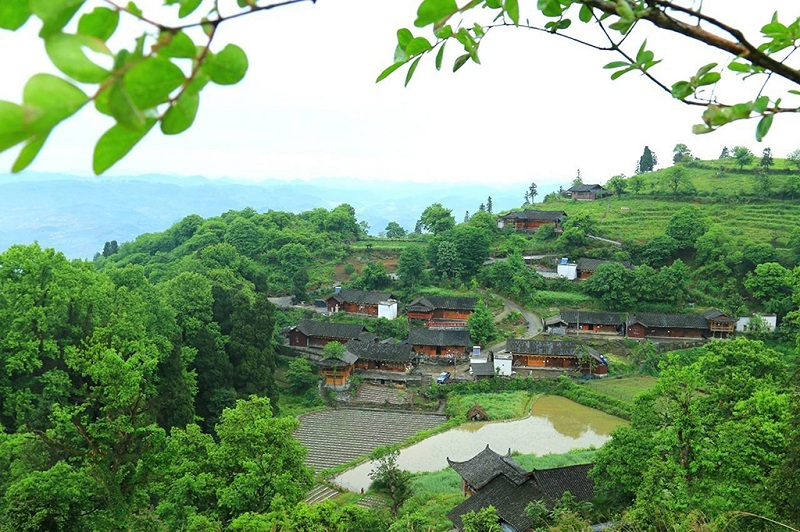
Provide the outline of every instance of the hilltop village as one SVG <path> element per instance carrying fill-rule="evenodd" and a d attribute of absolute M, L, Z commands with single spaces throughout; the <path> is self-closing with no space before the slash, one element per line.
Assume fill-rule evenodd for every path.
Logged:
<path fill-rule="evenodd" d="M 129 243 L 108 242 L 92 261 L 70 261 L 55 250 L 20 243 L 0 254 L 2 347 L 0 462 L 1 509 L 14 529 L 104 529 L 120 510 L 154 529 L 275 530 L 525 530 L 570 527 L 701 528 L 716 519 L 739 521 L 742 531 L 754 525 L 744 513 L 797 524 L 800 426 L 795 406 L 800 294 L 800 175 L 788 159 L 753 168 L 728 157 L 702 162 L 683 153 L 675 167 L 613 178 L 604 184 L 573 182 L 540 199 L 536 183 L 521 192 L 519 205 L 497 207 L 490 198 L 476 198 L 476 211 L 458 217 L 441 202 L 426 207 L 412 231 L 392 221 L 375 237 L 349 204 L 297 213 L 245 209 L 206 219 L 192 214 L 161 233 L 144 234 Z"/>

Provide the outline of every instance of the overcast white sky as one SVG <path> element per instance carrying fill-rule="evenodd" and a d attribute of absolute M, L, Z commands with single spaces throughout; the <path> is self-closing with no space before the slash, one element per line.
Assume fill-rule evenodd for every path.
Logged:
<path fill-rule="evenodd" d="M 373 83 L 378 73 L 391 63 L 397 27 L 413 27 L 417 3 L 409 0 L 320 0 L 315 4 L 302 4 L 243 18 L 223 25 L 217 47 L 228 41 L 241 45 L 249 55 L 250 69 L 243 83 L 229 87 L 211 86 L 203 92 L 197 120 L 188 133 L 169 138 L 154 131 L 108 174 L 128 175 L 156 173 L 258 180 L 339 177 L 374 180 L 441 180 L 463 182 L 551 184 L 569 182 L 579 168 L 585 182 L 603 182 L 616 173 L 632 174 L 645 144 L 657 153 L 663 166 L 670 164 L 673 145 L 683 141 L 701 158 L 716 158 L 724 145 L 746 145 L 758 154 L 768 145 L 779 158 L 800 146 L 796 133 L 800 118 L 780 116 L 762 145 L 754 139 L 755 121 L 731 125 L 711 135 L 692 136 L 691 125 L 700 121 L 698 109 L 682 105 L 635 73 L 612 82 L 602 66 L 617 57 L 587 49 L 559 38 L 525 30 L 495 31 L 481 46 L 482 66 L 469 63 L 455 75 L 450 70 L 457 51 L 452 44 L 441 72 L 434 71 L 432 58 L 422 61 L 410 86 L 403 89 L 404 69 L 379 84 Z M 30 170 L 90 175 L 93 143 L 111 123 L 88 107 L 74 119 L 59 126 Z M 30 22 L 23 32 L 0 32 L 0 99 L 19 102 L 25 79 L 37 72 L 53 70 L 36 35 L 38 27 Z M 702 64 L 726 58 L 711 49 L 638 29 L 629 39 L 633 53 L 644 37 L 665 63 L 654 68 L 669 83 L 687 78 Z M 768 21 L 776 5 L 783 16 L 792 21 L 800 9 L 785 2 L 732 0 L 705 0 L 704 11 L 755 30 Z M 0 173 L 8 171 L 18 150 L 0 154 Z"/>

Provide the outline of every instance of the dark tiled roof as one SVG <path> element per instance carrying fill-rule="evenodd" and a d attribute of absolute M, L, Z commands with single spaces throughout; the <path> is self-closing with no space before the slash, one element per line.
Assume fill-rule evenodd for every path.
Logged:
<path fill-rule="evenodd" d="M 596 312 L 572 310 L 562 310 L 560 316 L 563 321 L 568 324 L 575 324 L 579 323 L 588 324 L 611 325 L 622 325 L 626 319 L 624 313 L 610 312 Z"/>
<path fill-rule="evenodd" d="M 515 220 L 513 219 L 528 220 L 551 221 L 561 220 L 567 216 L 564 211 L 552 211 L 530 210 L 525 210 L 521 212 L 512 212 L 498 217 L 505 220 Z"/>
<path fill-rule="evenodd" d="M 602 264 L 607 263 L 612 263 L 616 262 L 603 259 L 599 259 L 582 257 L 578 259 L 577 264 L 577 269 L 584 271 L 596 271 L 598 267 Z M 619 262 L 624 266 L 629 269 L 633 269 L 633 265 L 629 262 L 625 261 Z"/>
<path fill-rule="evenodd" d="M 312 360 L 318 366 L 327 368 L 332 367 L 343 367 L 352 365 L 358 360 L 358 356 L 347 350 L 346 350 L 342 356 L 337 358 L 316 358 Z"/>
<path fill-rule="evenodd" d="M 510 451 L 505 455 L 500 455 L 495 452 L 488 445 L 482 451 L 467 461 L 461 462 L 452 461 L 448 458 L 448 464 L 475 490 L 479 490 L 497 476 L 502 475 L 517 487 L 527 480 L 527 471 L 516 463 L 510 455 Z"/>
<path fill-rule="evenodd" d="M 473 375 L 478 376 L 491 376 L 495 375 L 494 365 L 493 362 L 486 362 L 484 363 L 472 363 L 471 367 Z"/>
<path fill-rule="evenodd" d="M 342 289 L 338 294 L 334 294 L 329 297 L 341 302 L 376 305 L 382 302 L 388 301 L 390 299 L 395 299 L 393 295 L 389 293 L 385 293 L 359 290 L 355 289 Z"/>
<path fill-rule="evenodd" d="M 412 301 L 407 307 L 407 311 L 415 311 L 428 312 L 436 309 L 457 310 L 474 310 L 477 302 L 477 298 L 461 297 L 437 296 L 423 296 Z"/>
<path fill-rule="evenodd" d="M 381 361 L 404 362 L 411 362 L 416 356 L 408 344 L 389 344 L 373 342 L 366 342 L 359 340 L 353 340 L 346 344 L 348 350 L 358 356 L 359 359 Z"/>
<path fill-rule="evenodd" d="M 415 345 L 446 346 L 463 346 L 468 347 L 472 346 L 472 341 L 468 330 L 443 329 L 412 328 L 409 333 L 408 344 Z"/>
<path fill-rule="evenodd" d="M 525 509 L 530 502 L 543 499 L 548 508 L 552 508 L 566 491 L 570 491 L 578 501 L 588 501 L 594 497 L 594 485 L 588 474 L 592 467 L 591 463 L 579 465 L 535 471 L 526 476 L 525 482 L 518 485 L 511 481 L 504 475 L 497 475 L 469 498 L 447 514 L 459 530 L 463 527 L 461 516 L 471 511 L 478 511 L 489 506 L 494 506 L 500 519 L 520 531 L 526 531 L 534 527 L 533 519 L 526 514 Z"/>
<path fill-rule="evenodd" d="M 551 326 L 561 324 L 567 324 L 568 322 L 563 318 L 561 314 L 557 314 L 559 315 L 549 317 L 543 320 L 546 326 Z"/>
<path fill-rule="evenodd" d="M 327 338 L 334 338 L 347 340 L 357 338 L 364 331 L 364 327 L 360 325 L 324 322 L 306 320 L 297 325 L 297 330 L 307 336 Z"/>
<path fill-rule="evenodd" d="M 708 323 L 706 317 L 702 315 L 661 314 L 653 313 L 636 313 L 633 317 L 628 320 L 628 325 L 638 323 L 646 327 L 657 328 L 674 328 L 697 329 L 708 329 Z"/>
<path fill-rule="evenodd" d="M 534 526 L 534 520 L 526 514 L 525 509 L 529 503 L 542 498 L 542 494 L 536 483 L 532 481 L 526 482 L 520 486 L 508 481 L 503 475 L 496 477 L 483 488 L 448 513 L 447 516 L 460 531 L 463 527 L 461 516 L 472 511 L 476 512 L 491 505 L 496 509 L 498 517 L 503 521 L 509 524 L 519 531 L 528 531 Z"/>
<path fill-rule="evenodd" d="M 597 184 L 577 184 L 579 185 L 574 185 L 567 190 L 573 192 L 588 192 L 597 190 L 601 191 L 606 190 L 601 185 Z"/>
<path fill-rule="evenodd" d="M 723 322 L 736 322 L 737 319 L 731 317 L 715 308 L 712 308 L 707 311 L 703 313 L 703 316 L 710 320 L 714 319 L 712 320 Z"/>
<path fill-rule="evenodd" d="M 606 363 L 595 349 L 580 343 L 575 342 L 557 341 L 526 340 L 522 339 L 509 339 L 506 343 L 506 351 L 516 354 L 546 355 L 557 356 L 573 356 L 578 357 L 585 352 L 602 364 L 606 366 Z"/>
<path fill-rule="evenodd" d="M 546 503 L 550 506 L 560 499 L 564 492 L 569 491 L 575 496 L 578 501 L 588 501 L 594 497 L 594 485 L 588 473 L 592 468 L 593 464 L 581 464 L 571 466 L 532 471 L 532 475 L 542 490 Z"/>

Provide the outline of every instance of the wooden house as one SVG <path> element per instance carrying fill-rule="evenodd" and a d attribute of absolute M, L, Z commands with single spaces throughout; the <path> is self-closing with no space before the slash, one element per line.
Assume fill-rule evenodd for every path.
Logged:
<path fill-rule="evenodd" d="M 542 500 L 548 509 L 552 509 L 566 491 L 570 492 L 579 503 L 594 499 L 594 485 L 589 475 L 593 464 L 583 464 L 528 472 L 514 461 L 510 452 L 502 456 L 487 447 L 478 454 L 465 462 L 456 462 L 448 459 L 448 463 L 462 478 L 462 487 L 467 499 L 447 514 L 458 531 L 463 529 L 462 516 L 469 512 L 477 512 L 489 506 L 495 507 L 502 531 L 524 531 L 532 530 L 536 524 L 535 518 L 526 512 L 528 504 Z"/>
<path fill-rule="evenodd" d="M 409 373 L 413 368 L 417 357 L 409 344 L 396 344 L 373 341 L 366 342 L 358 340 L 353 340 L 346 344 L 347 350 L 356 355 L 358 359 L 355 363 L 355 369 L 362 370 L 373 370 Z"/>
<path fill-rule="evenodd" d="M 356 360 L 359 358 L 348 350 L 347 350 L 338 358 L 324 358 L 320 357 L 312 359 L 312 362 L 318 366 L 321 374 L 324 379 L 325 386 L 333 389 L 339 391 L 347 389 L 350 384 L 350 379 L 354 372 Z"/>
<path fill-rule="evenodd" d="M 552 226 L 557 234 L 563 232 L 563 223 L 566 219 L 567 215 L 564 211 L 545 211 L 529 209 L 519 212 L 512 212 L 498 217 L 498 228 L 502 229 L 506 227 L 510 227 L 517 231 L 535 232 L 540 228 L 544 226 Z"/>
<path fill-rule="evenodd" d="M 525 369 L 558 369 L 579 371 L 584 374 L 604 375 L 608 373 L 607 361 L 595 350 L 588 346 L 577 342 L 511 339 L 506 342 L 506 351 L 512 354 L 512 360 L 513 366 Z"/>
<path fill-rule="evenodd" d="M 425 356 L 436 357 L 461 358 L 467 354 L 472 348 L 472 341 L 468 330 L 450 329 L 442 329 L 412 328 L 409 334 L 408 343 L 416 354 Z"/>
<path fill-rule="evenodd" d="M 735 332 L 736 320 L 716 309 L 711 309 L 703 314 L 684 315 L 676 314 L 637 313 L 626 322 L 626 336 L 633 338 L 686 338 L 693 339 L 716 338 L 725 338 Z"/>
<path fill-rule="evenodd" d="M 412 301 L 406 308 L 407 319 L 425 320 L 427 327 L 465 327 L 468 319 L 474 310 L 477 303 L 477 298 L 440 296 L 423 296 Z"/>
<path fill-rule="evenodd" d="M 394 319 L 397 315 L 397 299 L 394 294 L 353 289 L 342 289 L 325 299 L 328 313 L 342 312 Z"/>
<path fill-rule="evenodd" d="M 567 190 L 567 195 L 573 199 L 580 200 L 596 200 L 612 193 L 599 184 L 577 184 L 579 185 L 574 185 Z"/>
<path fill-rule="evenodd" d="M 714 308 L 712 308 L 703 314 L 708 323 L 708 327 L 711 338 L 726 338 L 735 333 L 738 320 Z"/>
<path fill-rule="evenodd" d="M 555 326 L 562 326 L 569 332 L 581 333 L 579 332 L 609 334 L 624 334 L 625 328 L 625 314 L 616 312 L 602 312 L 575 310 L 562 310 L 558 316 L 551 319 L 546 320 L 546 324 L 550 327 Z"/>
<path fill-rule="evenodd" d="M 576 267 L 577 279 L 587 279 L 593 275 L 601 264 L 614 262 L 609 260 L 590 258 L 583 257 L 578 259 Z M 629 269 L 633 269 L 635 267 L 630 262 L 622 261 L 621 264 Z"/>
<path fill-rule="evenodd" d="M 359 337 L 365 330 L 362 325 L 332 323 L 306 320 L 297 325 L 287 329 L 287 334 L 290 346 L 322 348 L 330 342 L 335 341 L 344 344 L 351 340 Z"/>

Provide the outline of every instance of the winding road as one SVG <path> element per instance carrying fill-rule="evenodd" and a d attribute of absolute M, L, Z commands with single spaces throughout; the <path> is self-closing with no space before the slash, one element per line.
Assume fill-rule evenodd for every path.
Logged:
<path fill-rule="evenodd" d="M 494 322 L 498 323 L 504 319 L 507 315 L 514 311 L 520 312 L 526 321 L 527 327 L 525 333 L 520 337 L 524 339 L 532 338 L 540 334 L 543 328 L 543 323 L 541 318 L 537 315 L 529 310 L 525 309 L 515 302 L 497 294 L 493 294 L 502 299 L 504 304 L 504 308 L 502 312 L 495 317 Z M 488 347 L 493 351 L 499 351 L 505 347 L 505 342 L 501 342 Z"/>

